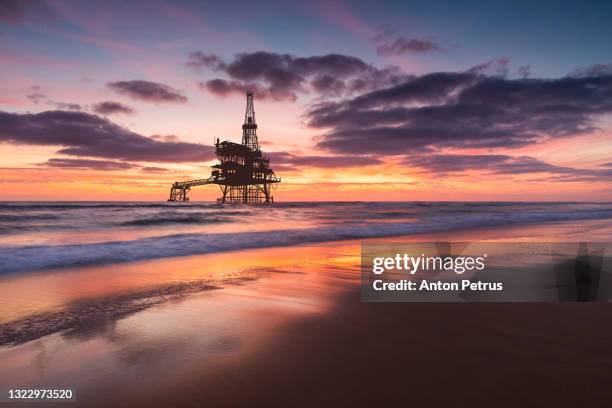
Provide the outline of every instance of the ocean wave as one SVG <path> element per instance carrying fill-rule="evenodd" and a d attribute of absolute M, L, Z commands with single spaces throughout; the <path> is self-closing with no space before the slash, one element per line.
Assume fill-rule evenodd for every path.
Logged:
<path fill-rule="evenodd" d="M 207 234 L 203 233 L 178 234 L 132 240 L 82 244 L 43 246 L 20 246 L 0 248 L 0 274 L 47 269 L 47 268 L 102 264 L 168 257 L 183 256 L 255 248 L 286 246 L 339 240 L 399 236 L 404 235 L 461 230 L 484 227 L 571 220 L 602 219 L 612 219 L 612 209 L 586 212 L 574 211 L 528 212 L 461 214 L 434 216 L 410 223 L 394 223 L 344 224 L 298 229 L 289 229 L 266 231 Z"/>
<path fill-rule="evenodd" d="M 51 214 L 0 214 L 0 222 L 20 222 L 38 220 L 48 220 L 59 219 L 59 217 L 55 215 Z"/>
<path fill-rule="evenodd" d="M 207 214 L 184 214 L 186 215 L 163 216 L 158 216 L 146 218 L 140 218 L 127 221 L 119 224 L 125 226 L 150 226 L 170 224 L 212 224 L 233 222 L 230 218 L 226 217 L 211 216 Z"/>

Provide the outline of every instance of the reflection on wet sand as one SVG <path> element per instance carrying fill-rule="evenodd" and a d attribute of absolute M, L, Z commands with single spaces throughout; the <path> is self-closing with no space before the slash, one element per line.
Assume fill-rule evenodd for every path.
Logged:
<path fill-rule="evenodd" d="M 0 331 L 0 345 L 12 345 L 21 344 L 51 334 L 62 331 L 64 336 L 71 336 L 79 333 L 96 332 L 108 324 L 136 312 L 164 303 L 178 300 L 192 293 L 220 288 L 205 281 L 195 281 L 162 286 L 145 291 L 137 291 L 121 295 L 84 300 L 71 303 L 61 311 L 35 314 L 3 324 Z M 231 280 L 223 281 L 224 284 L 240 283 L 248 278 L 244 278 L 240 280 Z"/>
<path fill-rule="evenodd" d="M 8 312 L 3 308 L 4 318 L 19 316 L 0 326 L 0 338 L 14 346 L 0 349 L 0 378 L 11 378 L 11 384 L 66 382 L 66 374 L 78 384 L 82 383 L 81 367 L 88 367 L 95 372 L 115 360 L 118 378 L 123 365 L 151 364 L 166 353 L 180 363 L 183 352 L 186 360 L 197 357 L 222 355 L 253 347 L 273 328 L 292 316 L 323 312 L 328 305 L 331 294 L 344 289 L 346 274 L 357 284 L 358 278 L 353 269 L 342 266 L 359 262 L 353 244 L 330 254 L 327 247 L 308 247 L 261 250 L 218 255 L 208 255 L 127 265 L 91 268 L 37 274 L 38 281 L 31 276 L 15 277 L 7 284 L 31 296 L 20 309 L 17 304 Z M 33 303 L 38 309 L 52 304 L 49 311 L 29 314 Z M 99 287 L 95 283 L 103 279 L 109 284 Z M 16 345 L 48 334 L 52 334 L 21 345 Z M 220 291 L 208 291 L 213 288 L 224 288 Z M 100 366 L 99 357 L 107 361 Z M 82 291 L 75 287 L 82 282 Z M 72 283 L 64 286 L 63 280 Z M 3 287 L 8 295 L 11 291 Z"/>

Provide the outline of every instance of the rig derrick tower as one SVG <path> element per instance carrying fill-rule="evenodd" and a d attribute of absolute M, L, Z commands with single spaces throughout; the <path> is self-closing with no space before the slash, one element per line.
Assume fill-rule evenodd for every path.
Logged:
<path fill-rule="evenodd" d="M 273 203 L 273 197 L 270 192 L 275 183 L 280 183 L 281 179 L 277 177 L 269 165 L 269 158 L 263 155 L 260 149 L 258 141 L 254 107 L 254 96 L 252 92 L 247 92 L 247 103 L 244 121 L 242 128 L 242 140 L 241 144 L 228 141 L 220 142 L 218 137 L 215 144 L 215 153 L 219 163 L 212 166 L 213 170 L 210 177 L 206 179 L 193 180 L 173 183 L 171 187 L 168 202 L 184 202 L 189 201 L 188 193 L 191 187 L 209 184 L 216 184 L 220 186 L 222 196 L 217 199 L 217 204 L 248 204 L 255 205 Z"/>

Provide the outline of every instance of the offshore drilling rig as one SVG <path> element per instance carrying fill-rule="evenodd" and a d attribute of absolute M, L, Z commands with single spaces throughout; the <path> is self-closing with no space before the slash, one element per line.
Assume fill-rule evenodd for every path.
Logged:
<path fill-rule="evenodd" d="M 275 183 L 280 183 L 281 179 L 277 177 L 269 165 L 269 158 L 263 155 L 260 149 L 258 141 L 254 107 L 254 96 L 252 92 L 247 92 L 247 103 L 241 144 L 228 141 L 219 142 L 218 137 L 215 144 L 215 152 L 219 163 L 212 166 L 213 170 L 209 178 L 179 182 L 174 182 L 171 187 L 168 202 L 185 202 L 189 201 L 188 193 L 191 187 L 210 184 L 220 185 L 222 196 L 217 199 L 217 204 L 269 204 L 273 202 L 271 190 Z"/>

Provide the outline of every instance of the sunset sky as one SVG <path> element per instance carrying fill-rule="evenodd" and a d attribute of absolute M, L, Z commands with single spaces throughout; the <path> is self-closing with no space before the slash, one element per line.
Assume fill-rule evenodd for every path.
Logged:
<path fill-rule="evenodd" d="M 286 2 L 86 1 L 0 1 L 0 200 L 165 200 L 172 181 L 207 177 L 214 162 L 213 139 L 240 141 L 246 89 L 254 90 L 259 140 L 282 182 L 274 194 L 276 200 L 365 200 L 612 201 L 612 2 L 407 2 Z M 212 200 L 218 196 L 218 186 L 197 187 L 190 194 L 192 200 Z"/>

